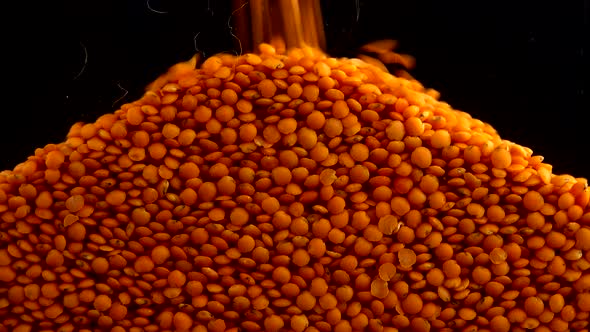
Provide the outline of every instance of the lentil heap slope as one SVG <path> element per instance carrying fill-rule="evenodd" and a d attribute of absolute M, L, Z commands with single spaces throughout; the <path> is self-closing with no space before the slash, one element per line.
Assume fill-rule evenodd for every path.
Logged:
<path fill-rule="evenodd" d="M 151 85 L 143 97 L 92 123 L 74 125 L 63 143 L 46 145 L 12 171 L 0 172 L 0 331 L 9 331 L 296 331 L 501 331 L 587 331 L 590 306 L 590 192 L 585 179 L 552 174 L 552 168 L 527 148 L 502 139 L 491 126 L 452 108 L 413 80 L 397 77 L 358 59 L 335 59 L 311 48 L 298 48 L 279 55 L 273 47 L 263 43 L 258 54 L 212 56 L 196 69 L 194 60 L 177 65 Z"/>

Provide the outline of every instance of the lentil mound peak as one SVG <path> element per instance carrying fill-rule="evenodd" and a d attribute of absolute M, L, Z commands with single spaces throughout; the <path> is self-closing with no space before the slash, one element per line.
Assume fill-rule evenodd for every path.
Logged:
<path fill-rule="evenodd" d="M 114 332 L 199 331 L 375 331 L 587 331 L 590 311 L 590 190 L 585 179 L 552 174 L 552 167 L 527 148 L 501 138 L 491 126 L 438 100 L 438 94 L 412 79 L 396 76 L 359 59 L 335 59 L 309 47 L 280 52 L 268 44 L 261 44 L 259 54 L 215 55 L 197 66 L 196 59 L 176 65 L 151 85 L 142 98 L 90 123 L 73 125 L 64 143 L 46 145 L 12 171 L 0 172 L 0 331 L 110 331 Z"/>

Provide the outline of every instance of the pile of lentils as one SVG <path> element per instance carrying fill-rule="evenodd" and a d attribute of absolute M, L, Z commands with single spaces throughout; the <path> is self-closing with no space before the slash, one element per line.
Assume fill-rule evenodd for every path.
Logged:
<path fill-rule="evenodd" d="M 176 65 L 151 85 L 142 98 L 98 119 L 95 123 L 73 125 L 65 142 L 45 146 L 12 171 L 0 172 L 0 332 L 39 332 L 292 331 L 297 332 L 404 331 L 588 331 L 590 307 L 590 192 L 585 179 L 552 174 L 552 167 L 529 149 L 501 138 L 491 126 L 439 100 L 438 94 L 414 80 L 395 76 L 361 60 L 331 58 L 317 50 L 302 47 L 281 53 L 263 43 L 258 54 L 212 56 L 197 67 L 194 60 Z"/>

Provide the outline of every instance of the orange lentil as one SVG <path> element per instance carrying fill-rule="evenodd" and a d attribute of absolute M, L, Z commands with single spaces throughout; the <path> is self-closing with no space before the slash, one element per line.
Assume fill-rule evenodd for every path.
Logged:
<path fill-rule="evenodd" d="M 325 254 L 326 250 L 326 245 L 324 241 L 318 238 L 313 238 L 313 239 L 309 241 L 308 248 L 309 255 L 316 258 L 322 257 Z"/>
<path fill-rule="evenodd" d="M 590 229 L 585 227 L 582 227 L 575 232 L 575 248 L 582 250 L 589 250 L 590 248 Z"/>
<path fill-rule="evenodd" d="M 65 156 L 62 152 L 58 150 L 53 150 L 55 151 L 50 151 L 47 155 L 45 161 L 45 165 L 46 165 L 48 169 L 57 169 L 63 164 L 65 160 Z"/>
<path fill-rule="evenodd" d="M 499 264 L 503 262 L 507 259 L 507 253 L 501 248 L 495 248 L 490 252 L 489 256 L 490 260 L 493 264 Z"/>
<path fill-rule="evenodd" d="M 455 278 L 459 276 L 461 272 L 461 268 L 457 262 L 458 261 L 452 260 L 448 260 L 443 263 L 442 268 L 443 271 L 445 275 L 449 278 Z"/>
<path fill-rule="evenodd" d="M 404 123 L 407 134 L 411 136 L 420 136 L 424 131 L 424 125 L 422 121 L 419 118 L 415 117 L 410 117 Z"/>
<path fill-rule="evenodd" d="M 237 243 L 238 250 L 243 253 L 251 252 L 254 248 L 255 246 L 255 242 L 253 238 L 249 235 L 245 235 L 239 239 Z"/>
<path fill-rule="evenodd" d="M 73 195 L 68 198 L 65 203 L 66 208 L 72 213 L 80 211 L 84 205 L 84 197 L 81 195 Z"/>
<path fill-rule="evenodd" d="M 448 131 L 440 129 L 434 132 L 430 139 L 430 143 L 433 148 L 440 149 L 450 146 L 451 142 L 451 137 Z"/>
<path fill-rule="evenodd" d="M 168 284 L 172 287 L 182 287 L 186 282 L 186 277 L 184 273 L 178 270 L 172 270 L 168 276 Z"/>
<path fill-rule="evenodd" d="M 258 83 L 258 90 L 262 96 L 262 97 L 267 98 L 273 97 L 275 94 L 277 90 L 277 88 L 272 81 L 273 80 L 265 79 Z"/>
<path fill-rule="evenodd" d="M 268 197 L 263 200 L 261 204 L 261 208 L 268 214 L 272 214 L 279 210 L 280 206 L 280 204 L 278 200 L 274 197 Z"/>
<path fill-rule="evenodd" d="M 331 214 L 338 214 L 344 211 L 345 205 L 345 201 L 342 197 L 338 196 L 334 196 L 327 202 L 327 206 L 326 206 L 328 210 Z"/>
<path fill-rule="evenodd" d="M 343 100 L 336 100 L 333 105 L 332 108 L 332 112 L 333 116 L 340 119 L 344 118 L 349 114 L 350 110 L 348 104 Z"/>
<path fill-rule="evenodd" d="M 98 274 L 103 274 L 109 271 L 109 264 L 107 259 L 103 257 L 97 257 L 92 261 L 91 266 L 94 271 Z"/>
<path fill-rule="evenodd" d="M 307 127 L 314 130 L 318 130 L 323 128 L 326 123 L 326 119 L 324 114 L 322 112 L 318 111 L 312 111 L 307 117 L 306 119 L 306 123 Z"/>
<path fill-rule="evenodd" d="M 544 200 L 541 194 L 536 191 L 529 191 L 524 195 L 523 199 L 523 203 L 524 207 L 531 211 L 537 211 L 543 207 L 544 201 Z"/>
<path fill-rule="evenodd" d="M 289 282 L 291 279 L 291 275 L 290 271 L 286 268 L 282 266 L 278 266 L 280 267 L 275 268 L 272 274 L 272 278 L 276 281 L 283 284 Z"/>
<path fill-rule="evenodd" d="M 506 317 L 499 315 L 498 316 L 494 316 L 489 322 L 490 326 L 490 330 L 493 332 L 506 332 L 510 331 L 510 323 Z"/>
<path fill-rule="evenodd" d="M 188 331 L 192 325 L 193 324 L 193 320 L 190 316 L 185 313 L 181 311 L 174 313 L 173 322 L 174 326 L 177 331 Z"/>
<path fill-rule="evenodd" d="M 294 251 L 292 258 L 292 260 L 295 265 L 300 267 L 305 266 L 309 263 L 310 259 L 310 255 L 309 254 L 306 250 L 302 249 L 298 249 Z"/>
<path fill-rule="evenodd" d="M 473 309 L 469 308 L 460 308 L 458 312 L 458 316 L 463 319 L 469 321 L 475 319 L 477 314 Z"/>
<path fill-rule="evenodd" d="M 167 138 L 172 139 L 177 137 L 180 133 L 180 128 L 176 125 L 172 123 L 168 123 L 163 126 L 162 131 L 162 135 Z"/>
<path fill-rule="evenodd" d="M 94 300 L 94 308 L 99 311 L 105 311 L 109 309 L 110 309 L 112 304 L 111 299 L 108 295 L 103 294 L 99 294 Z"/>
<path fill-rule="evenodd" d="M 421 168 L 426 168 L 431 165 L 432 160 L 432 156 L 431 152 L 428 148 L 424 147 L 417 147 L 411 154 L 411 159 L 412 163 Z"/>
<path fill-rule="evenodd" d="M 154 263 L 149 256 L 141 256 L 136 259 L 136 260 L 134 264 L 134 268 L 137 273 L 143 273 L 150 272 L 154 267 Z"/>
<path fill-rule="evenodd" d="M 544 302 L 539 297 L 533 296 L 534 297 L 529 297 L 525 299 L 524 304 L 524 309 L 529 316 L 537 316 L 541 314 L 543 312 L 544 308 Z"/>
<path fill-rule="evenodd" d="M 422 309 L 423 305 L 423 301 L 419 295 L 414 293 L 409 293 L 402 302 L 402 307 L 405 313 L 412 315 L 415 314 L 419 313 Z"/>
<path fill-rule="evenodd" d="M 492 276 L 490 271 L 486 268 L 481 266 L 476 266 L 478 267 L 475 267 L 472 274 L 473 280 L 476 283 L 481 285 L 485 285 L 486 283 L 490 281 Z"/>
<path fill-rule="evenodd" d="M 356 269 L 358 265 L 358 261 L 356 257 L 351 255 L 346 255 L 348 256 L 343 257 L 341 261 L 340 262 L 340 267 L 345 271 L 351 272 L 355 269 Z"/>
<path fill-rule="evenodd" d="M 271 176 L 273 180 L 277 185 L 284 186 L 290 183 L 292 179 L 292 175 L 290 170 L 288 168 L 281 166 L 274 168 L 271 173 Z"/>
<path fill-rule="evenodd" d="M 411 267 L 412 265 L 416 263 L 416 259 L 417 259 L 416 253 L 412 250 L 411 249 L 403 248 L 398 253 L 398 259 L 400 263 L 401 266 L 406 267 Z"/>
<path fill-rule="evenodd" d="M 553 295 L 549 298 L 549 302 L 548 302 L 550 310 L 555 313 L 559 313 L 563 308 L 564 304 L 565 306 L 565 301 L 563 295 L 558 293 Z"/>
<path fill-rule="evenodd" d="M 576 300 L 577 307 L 584 312 L 588 312 L 588 308 L 590 307 L 590 293 L 580 293 L 582 294 L 578 294 Z"/>
<path fill-rule="evenodd" d="M 16 277 L 16 273 L 13 269 L 8 266 L 0 266 L 0 280 L 7 283 L 12 282 Z"/>
<path fill-rule="evenodd" d="M 165 246 L 161 245 L 154 247 L 151 252 L 151 259 L 154 263 L 155 264 L 160 265 L 167 261 L 171 254 L 169 249 Z"/>
<path fill-rule="evenodd" d="M 336 118 L 330 118 L 326 120 L 323 126 L 323 130 L 326 136 L 330 137 L 331 138 L 338 136 L 342 133 L 344 128 L 343 127 L 342 121 Z"/>
<path fill-rule="evenodd" d="M 153 143 L 148 146 L 148 152 L 151 158 L 158 160 L 163 158 L 166 155 L 167 151 L 165 145 L 161 143 Z"/>
<path fill-rule="evenodd" d="M 408 200 L 403 197 L 397 196 L 392 199 L 391 203 L 391 207 L 393 211 L 394 212 L 399 216 L 403 216 L 407 214 L 410 210 L 410 206 Z"/>
<path fill-rule="evenodd" d="M 444 275 L 442 271 L 438 268 L 434 268 L 430 270 L 429 270 L 427 274 L 426 275 L 426 279 L 428 282 L 430 284 L 438 287 L 442 285 L 444 280 Z"/>
<path fill-rule="evenodd" d="M 366 182 L 369 178 L 369 170 L 364 166 L 360 165 L 356 165 L 351 168 L 349 172 L 350 174 L 351 181 L 358 183 L 362 183 Z"/>
<path fill-rule="evenodd" d="M 277 127 L 279 131 L 282 134 L 287 135 L 295 132 L 297 128 L 297 122 L 295 119 L 291 118 L 285 118 L 287 119 L 282 119 L 278 121 Z"/>
<path fill-rule="evenodd" d="M 124 191 L 120 190 L 113 190 L 106 195 L 105 200 L 108 204 L 115 206 L 118 206 L 124 203 L 126 199 L 126 194 Z"/>
<path fill-rule="evenodd" d="M 63 254 L 59 251 L 55 249 L 53 249 L 48 252 L 46 257 L 45 260 L 47 264 L 48 265 L 52 267 L 57 267 L 62 266 L 65 261 Z"/>
<path fill-rule="evenodd" d="M 492 152 L 491 157 L 491 162 L 493 166 L 500 169 L 504 169 L 511 165 L 512 160 L 510 152 L 507 149 L 503 148 L 497 148 Z"/>
<path fill-rule="evenodd" d="M 248 221 L 250 217 L 247 210 L 237 207 L 239 208 L 234 208 L 231 212 L 230 217 L 231 223 L 237 226 L 245 225 Z"/>
<path fill-rule="evenodd" d="M 388 282 L 380 278 L 377 278 L 372 281 L 371 286 L 371 294 L 375 297 L 380 299 L 384 299 L 388 294 L 389 293 Z"/>
<path fill-rule="evenodd" d="M 309 322 L 307 317 L 306 315 L 298 314 L 299 315 L 294 315 L 291 317 L 290 324 L 291 328 L 296 332 L 302 332 L 309 326 Z"/>
<path fill-rule="evenodd" d="M 296 301 L 297 307 L 303 311 L 307 311 L 312 310 L 316 303 L 316 298 L 308 291 L 303 291 L 298 297 L 297 295 Z"/>
<path fill-rule="evenodd" d="M 266 318 L 265 317 L 264 323 L 265 331 L 274 332 L 276 332 L 283 328 L 284 324 L 283 320 L 280 316 L 276 315 L 271 315 Z"/>
<path fill-rule="evenodd" d="M 351 157 L 356 161 L 361 162 L 367 160 L 369 156 L 369 149 L 366 145 L 359 143 L 357 143 L 351 146 L 350 153 Z"/>

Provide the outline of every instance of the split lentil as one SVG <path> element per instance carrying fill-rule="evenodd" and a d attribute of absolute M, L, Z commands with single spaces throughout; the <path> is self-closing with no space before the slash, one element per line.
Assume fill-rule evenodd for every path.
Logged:
<path fill-rule="evenodd" d="M 263 43 L 258 54 L 212 56 L 196 69 L 194 61 L 176 65 L 139 99 L 91 124 L 74 124 L 64 143 L 47 145 L 13 170 L 0 172 L 0 331 L 103 331 L 320 331 L 396 331 L 411 328 L 417 331 L 525 331 L 587 331 L 590 308 L 590 190 L 585 179 L 552 174 L 550 165 L 524 147 L 500 138 L 491 126 L 453 109 L 415 80 L 395 76 L 358 59 L 333 59 L 312 48 L 295 48 L 283 53 Z M 390 43 L 381 42 L 367 48 L 393 59 Z"/>

